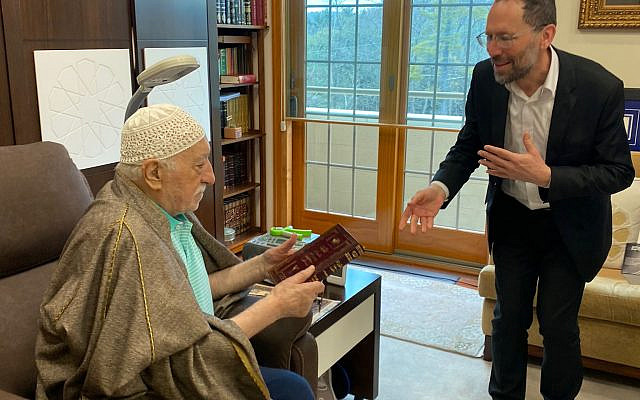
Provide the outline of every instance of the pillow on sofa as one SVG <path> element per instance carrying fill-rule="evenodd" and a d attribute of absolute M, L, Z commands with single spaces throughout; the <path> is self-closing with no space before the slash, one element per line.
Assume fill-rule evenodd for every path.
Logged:
<path fill-rule="evenodd" d="M 635 178 L 631 186 L 624 190 L 611 196 L 612 210 L 612 246 L 602 268 L 621 269 L 624 257 L 626 243 L 636 241 L 640 232 L 640 178 Z"/>

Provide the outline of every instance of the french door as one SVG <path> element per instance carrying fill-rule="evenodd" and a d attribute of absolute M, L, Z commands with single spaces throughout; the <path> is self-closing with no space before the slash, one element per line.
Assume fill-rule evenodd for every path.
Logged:
<path fill-rule="evenodd" d="M 471 263 L 485 263 L 487 256 L 484 228 L 484 193 L 487 178 L 478 170 L 450 206 L 437 216 L 435 229 L 426 235 L 411 235 L 397 230 L 400 214 L 415 191 L 426 186 L 452 143 L 463 122 L 464 101 L 473 65 L 486 56 L 472 38 L 484 29 L 484 21 L 491 1 L 424 0 L 411 2 L 407 0 L 290 0 L 288 47 L 289 116 L 292 121 L 292 167 L 293 191 L 292 218 L 294 225 L 320 232 L 337 223 L 343 224 L 367 249 L 385 253 L 407 253 L 423 256 L 461 260 Z"/>

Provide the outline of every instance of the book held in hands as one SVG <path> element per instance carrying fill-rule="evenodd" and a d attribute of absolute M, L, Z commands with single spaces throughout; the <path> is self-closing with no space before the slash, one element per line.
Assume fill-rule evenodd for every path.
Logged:
<path fill-rule="evenodd" d="M 316 269 L 315 272 L 307 281 L 324 281 L 328 276 L 364 253 L 363 247 L 347 232 L 345 228 L 338 224 L 329 229 L 314 240 L 275 266 L 269 271 L 268 276 L 272 282 L 277 283 L 305 269 L 310 265 L 314 265 Z"/>

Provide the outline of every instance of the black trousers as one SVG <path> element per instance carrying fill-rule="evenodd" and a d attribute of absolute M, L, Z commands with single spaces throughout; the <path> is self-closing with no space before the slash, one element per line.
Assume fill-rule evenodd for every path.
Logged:
<path fill-rule="evenodd" d="M 530 210 L 499 190 L 495 197 L 489 223 L 494 239 L 492 252 L 495 265 L 497 301 L 492 322 L 492 353 L 493 361 L 489 388 L 489 392 L 493 399 L 525 399 L 527 363 L 527 330 L 532 323 L 534 294 L 538 288 L 536 310 L 544 347 L 541 377 L 540 392 L 546 400 L 574 399 L 581 387 L 583 374 L 581 360 L 579 331 L 577 317 L 584 289 L 584 282 L 579 275 L 557 230 L 550 210 Z"/>

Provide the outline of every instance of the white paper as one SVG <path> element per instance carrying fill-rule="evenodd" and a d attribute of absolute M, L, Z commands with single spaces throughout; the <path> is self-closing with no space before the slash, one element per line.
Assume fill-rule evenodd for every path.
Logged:
<path fill-rule="evenodd" d="M 178 106 L 193 116 L 203 127 L 209 140 L 211 140 L 208 72 L 207 47 L 183 47 L 179 48 L 144 48 L 144 62 L 145 68 L 150 66 L 157 62 L 169 57 L 180 55 L 189 55 L 195 57 L 200 67 L 174 82 L 155 87 L 148 95 L 147 100 L 148 105 L 166 103 Z"/>
<path fill-rule="evenodd" d="M 131 69 L 128 49 L 91 49 L 87 50 L 38 50 L 34 52 L 36 79 L 42 140 L 63 143 L 79 170 L 120 161 L 120 134 L 127 105 L 132 94 L 131 83 Z"/>

